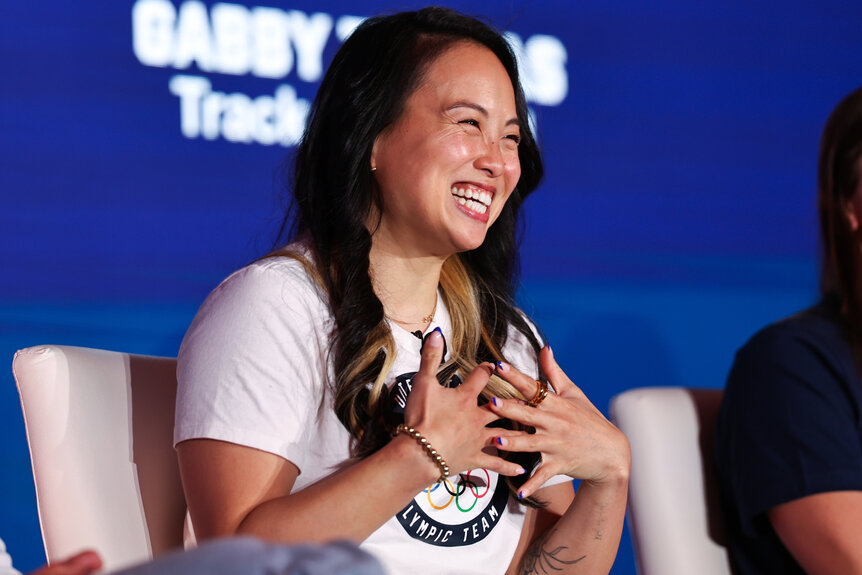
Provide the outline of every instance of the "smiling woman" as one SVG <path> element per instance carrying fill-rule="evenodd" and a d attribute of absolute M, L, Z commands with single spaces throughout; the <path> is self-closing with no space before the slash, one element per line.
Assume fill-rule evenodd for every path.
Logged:
<path fill-rule="evenodd" d="M 375 140 L 371 160 L 382 195 L 383 209 L 379 215 L 373 243 L 392 253 L 420 256 L 428 254 L 443 255 L 475 249 L 484 242 L 486 230 L 495 222 L 520 178 L 518 150 L 520 131 L 512 83 L 499 59 L 488 49 L 478 43 L 461 42 L 448 46 L 428 68 L 423 82 L 409 98 L 399 119 Z"/>
<path fill-rule="evenodd" d="M 241 533 L 287 542 L 352 539 L 377 556 L 392 574 L 434 567 L 436 573 L 569 572 L 607 573 L 613 563 L 623 522 L 630 457 L 627 442 L 560 369 L 532 323 L 514 304 L 518 212 L 524 199 L 536 188 L 543 172 L 513 54 L 501 35 L 483 23 L 439 7 L 366 20 L 345 42 L 326 73 L 295 158 L 293 224 L 282 248 L 231 275 L 207 298 L 186 335 L 179 355 L 176 441 L 193 527 L 199 539 Z M 570 477 L 583 480 L 575 498 Z"/>

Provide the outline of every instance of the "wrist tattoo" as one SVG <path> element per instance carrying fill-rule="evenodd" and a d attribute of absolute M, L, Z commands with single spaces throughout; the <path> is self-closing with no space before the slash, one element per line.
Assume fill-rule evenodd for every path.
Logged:
<path fill-rule="evenodd" d="M 550 537 L 557 529 L 551 528 L 534 542 L 526 553 L 522 563 L 521 575 L 547 574 L 559 572 L 566 566 L 575 564 L 584 559 L 586 555 L 570 560 L 571 555 L 568 547 L 564 545 L 558 545 L 552 548 L 547 544 Z"/>

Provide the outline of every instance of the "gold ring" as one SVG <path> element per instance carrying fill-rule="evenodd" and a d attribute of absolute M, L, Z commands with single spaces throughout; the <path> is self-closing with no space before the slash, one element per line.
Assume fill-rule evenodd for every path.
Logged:
<path fill-rule="evenodd" d="M 536 393 L 533 398 L 525 403 L 534 408 L 539 406 L 544 400 L 548 394 L 548 384 L 539 380 L 536 380 L 537 388 Z"/>

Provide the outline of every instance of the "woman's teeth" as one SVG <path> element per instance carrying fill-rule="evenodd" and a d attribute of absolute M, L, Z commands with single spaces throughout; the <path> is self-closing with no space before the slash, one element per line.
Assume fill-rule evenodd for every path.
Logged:
<path fill-rule="evenodd" d="M 492 193 L 482 190 L 467 188 L 452 187 L 451 192 L 459 203 L 467 208 L 480 214 L 484 214 L 487 210 L 491 203 L 492 197 Z"/>

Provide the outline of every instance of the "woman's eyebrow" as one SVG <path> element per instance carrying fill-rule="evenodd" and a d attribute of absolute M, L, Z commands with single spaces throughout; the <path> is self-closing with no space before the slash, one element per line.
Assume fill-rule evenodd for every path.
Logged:
<path fill-rule="evenodd" d="M 468 108 L 476 111 L 486 118 L 490 115 L 488 112 L 482 105 L 469 101 L 459 101 L 447 107 L 446 111 L 451 111 L 458 108 Z M 520 126 L 520 122 L 517 117 L 513 117 L 506 122 L 506 126 L 513 125 Z"/>

